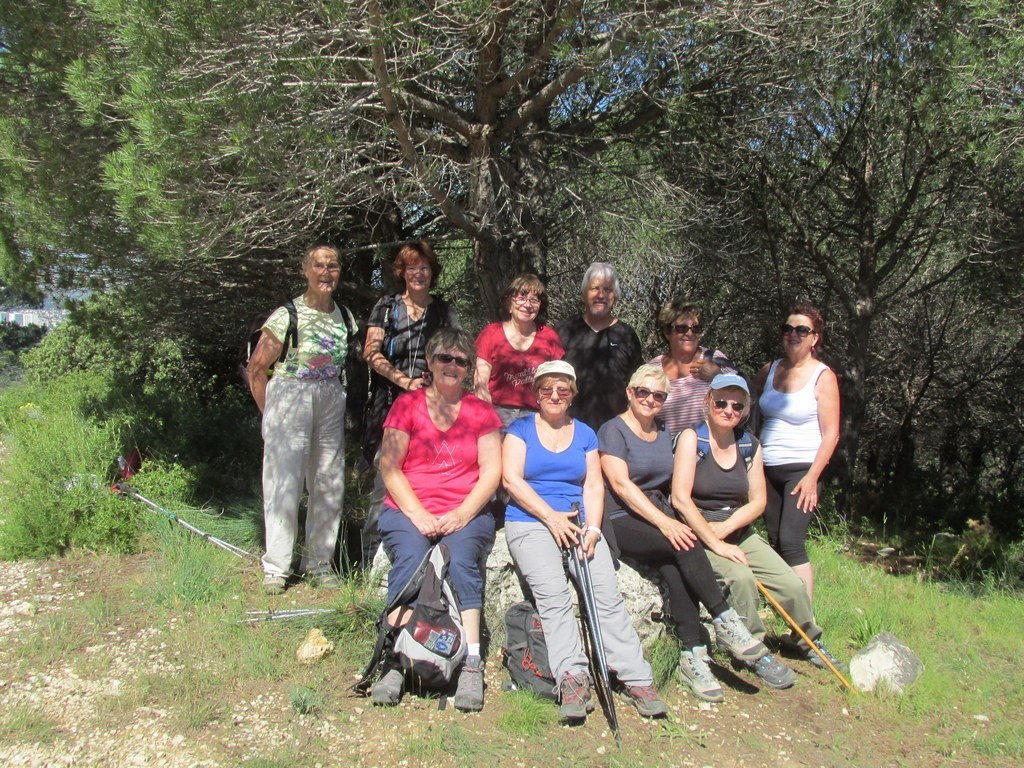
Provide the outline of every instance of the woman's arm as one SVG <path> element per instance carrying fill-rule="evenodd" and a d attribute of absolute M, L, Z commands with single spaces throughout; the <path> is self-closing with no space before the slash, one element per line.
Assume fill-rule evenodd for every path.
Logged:
<path fill-rule="evenodd" d="M 576 543 L 578 535 L 583 531 L 569 520 L 568 516 L 562 511 L 553 510 L 526 481 L 524 475 L 526 455 L 526 443 L 516 435 L 506 434 L 502 447 L 502 476 L 505 489 L 521 508 L 536 518 L 548 528 L 556 542 L 562 548 L 568 548 Z"/>
<path fill-rule="evenodd" d="M 693 531 L 706 547 L 716 554 L 744 565 L 748 564 L 744 553 L 739 547 L 725 542 L 716 534 L 692 500 L 692 491 L 697 462 L 697 438 L 695 430 L 687 429 L 680 434 L 676 450 L 672 486 L 672 501 L 674 508 L 680 512 Z M 737 446 L 737 460 L 740 460 L 739 453 Z"/>
<path fill-rule="evenodd" d="M 439 526 L 442 536 L 457 532 L 478 515 L 488 501 L 493 497 L 501 478 L 501 450 L 500 431 L 496 429 L 477 438 L 479 477 L 473 488 L 463 501 L 454 509 L 440 517 Z"/>
<path fill-rule="evenodd" d="M 815 387 L 815 394 L 817 401 L 818 419 L 821 441 L 810 468 L 793 489 L 791 495 L 798 495 L 797 508 L 809 513 L 816 508 L 818 501 L 818 482 L 822 473 L 830 460 L 838 444 L 840 433 L 840 399 L 837 378 L 832 370 L 826 368 L 819 377 Z"/>
<path fill-rule="evenodd" d="M 380 472 L 386 488 L 400 511 L 410 519 L 422 535 L 432 538 L 441 535 L 437 517 L 425 509 L 413 490 L 402 468 L 408 449 L 410 437 L 408 433 L 391 427 L 384 428 L 381 452 Z"/>
<path fill-rule="evenodd" d="M 654 505 L 643 491 L 630 479 L 628 466 L 625 460 L 609 453 L 603 453 L 600 458 L 600 465 L 605 478 L 614 494 L 633 512 L 659 530 L 669 541 L 677 551 L 692 548 L 697 541 L 690 527 L 676 519 L 668 516 Z"/>
<path fill-rule="evenodd" d="M 708 522 L 709 526 L 718 537 L 724 540 L 736 532 L 756 521 L 764 512 L 767 496 L 761 447 L 758 446 L 750 466 L 747 471 L 748 485 L 748 497 L 746 503 L 737 508 L 727 520 L 720 522 Z M 742 460 L 741 455 L 737 460 Z"/>
<path fill-rule="evenodd" d="M 253 397 L 261 413 L 264 412 L 266 401 L 266 389 L 269 381 L 268 370 L 277 363 L 284 347 L 283 343 L 277 340 L 269 329 L 264 329 L 261 334 L 257 346 L 249 360 L 246 369 L 247 380 Z"/>
<path fill-rule="evenodd" d="M 383 352 L 382 347 L 385 335 L 385 329 L 377 326 L 369 326 L 363 348 L 363 358 L 373 371 L 402 389 L 411 390 L 420 389 L 423 385 L 422 378 L 411 378 L 390 362 Z"/>
<path fill-rule="evenodd" d="M 474 395 L 488 403 L 492 402 L 491 394 L 488 388 L 488 384 L 491 373 L 492 367 L 489 362 L 478 356 L 474 373 Z"/>
<path fill-rule="evenodd" d="M 586 455 L 586 465 L 587 471 L 583 488 L 583 506 L 585 521 L 583 547 L 586 552 L 588 559 L 593 557 L 596 545 L 601 537 L 601 529 L 603 520 L 605 492 L 600 456 L 598 450 L 591 450 Z"/>

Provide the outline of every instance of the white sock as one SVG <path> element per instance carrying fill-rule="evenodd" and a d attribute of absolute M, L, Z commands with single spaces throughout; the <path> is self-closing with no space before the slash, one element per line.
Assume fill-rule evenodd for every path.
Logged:
<path fill-rule="evenodd" d="M 480 656 L 480 643 L 468 643 L 468 656 Z"/>

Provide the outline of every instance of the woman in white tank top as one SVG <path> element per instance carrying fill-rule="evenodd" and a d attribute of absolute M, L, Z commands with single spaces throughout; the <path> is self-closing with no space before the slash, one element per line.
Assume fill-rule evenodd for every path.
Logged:
<path fill-rule="evenodd" d="M 768 502 L 764 517 L 770 544 L 805 582 L 809 596 L 813 596 L 813 573 L 804 542 L 811 515 L 818 503 L 819 480 L 838 444 L 840 424 L 839 390 L 836 375 L 816 357 L 825 331 L 821 313 L 813 306 L 801 304 L 794 306 L 781 328 L 785 356 L 763 367 L 756 379 L 761 393 L 759 403 L 763 418 L 761 436 L 768 489 Z"/>

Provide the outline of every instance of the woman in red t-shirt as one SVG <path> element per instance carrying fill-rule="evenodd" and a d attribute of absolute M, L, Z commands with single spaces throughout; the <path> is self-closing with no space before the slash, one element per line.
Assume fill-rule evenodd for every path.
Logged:
<path fill-rule="evenodd" d="M 505 426 L 526 413 L 538 411 L 538 404 L 532 388 L 533 378 L 540 363 L 563 358 L 564 350 L 556 332 L 542 321 L 547 304 L 545 286 L 535 274 L 523 273 L 516 277 L 503 292 L 501 302 L 501 313 L 505 320 L 485 326 L 476 339 L 477 361 L 474 379 L 474 389 L 478 397 L 492 404 Z"/>
<path fill-rule="evenodd" d="M 397 598 L 433 544 L 444 541 L 450 552 L 449 577 L 458 596 L 459 608 L 467 636 L 468 654 L 461 669 L 454 704 L 459 710 L 476 711 L 483 707 L 483 665 L 480 655 L 480 628 L 484 586 L 478 563 L 494 542 L 495 520 L 486 505 L 497 489 L 501 473 L 500 421 L 490 406 L 466 391 L 462 386 L 475 360 L 472 336 L 463 330 L 449 328 L 436 331 L 426 346 L 430 384 L 397 397 L 384 423 L 380 470 L 388 493 L 377 526 L 392 565 L 388 580 L 388 604 Z M 375 704 L 392 705 L 399 702 L 404 682 L 403 672 L 394 662 L 370 693 Z M 404 604 L 387 616 L 388 626 L 396 630 L 408 622 L 413 606 Z"/>

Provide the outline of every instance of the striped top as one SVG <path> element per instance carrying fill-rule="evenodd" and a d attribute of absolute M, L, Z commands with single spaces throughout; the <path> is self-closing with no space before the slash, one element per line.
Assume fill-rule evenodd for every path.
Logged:
<path fill-rule="evenodd" d="M 672 439 L 686 427 L 694 426 L 707 418 L 705 397 L 710 388 L 710 383 L 692 375 L 688 375 L 675 379 L 669 379 L 669 394 L 658 417 L 665 423 Z M 711 358 L 716 362 L 724 361 L 728 359 L 721 350 L 715 349 Z M 662 369 L 665 355 L 659 355 L 648 362 Z M 705 347 L 698 347 L 701 359 L 707 359 L 708 351 Z M 736 373 L 735 369 L 726 365 L 720 365 L 723 373 Z"/>

